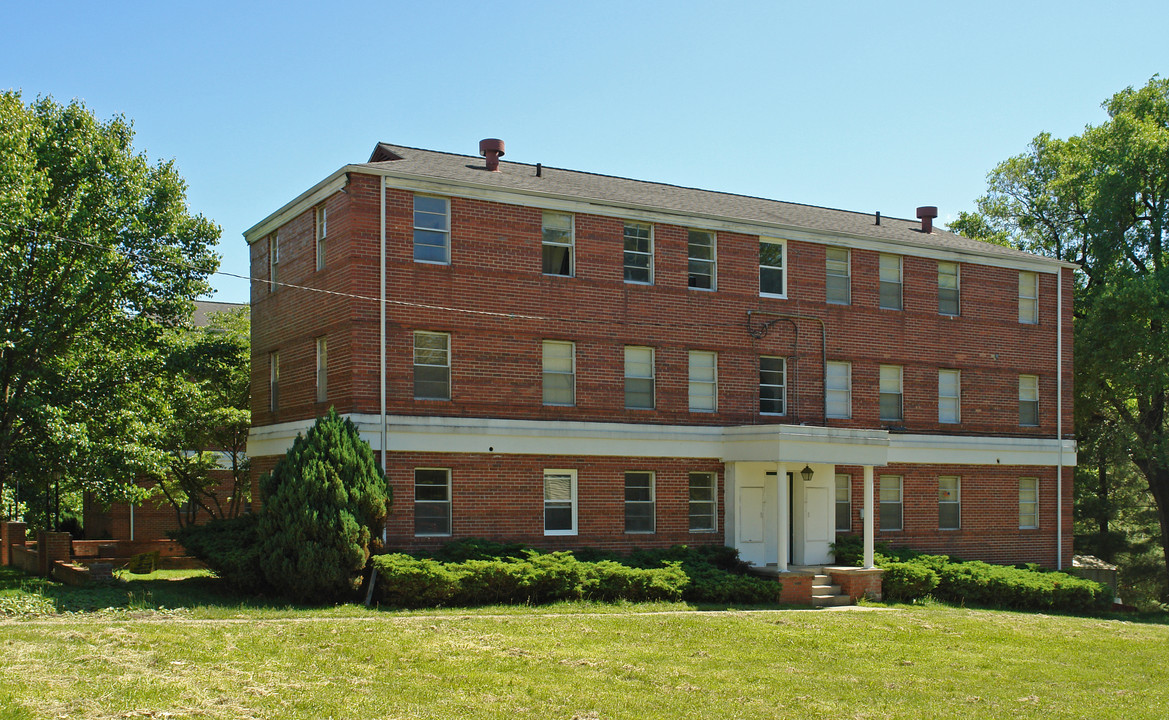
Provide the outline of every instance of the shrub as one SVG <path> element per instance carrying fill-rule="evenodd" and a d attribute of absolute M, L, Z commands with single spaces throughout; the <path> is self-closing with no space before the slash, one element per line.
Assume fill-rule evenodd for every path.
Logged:
<path fill-rule="evenodd" d="M 260 480 L 265 504 L 259 516 L 260 562 L 266 581 L 280 594 L 297 600 L 314 602 L 348 599 L 360 585 L 363 571 L 370 556 L 370 544 L 383 525 L 391 497 L 385 478 L 368 444 L 361 439 L 355 425 L 331 409 L 304 436 L 298 435 L 292 446 L 270 474 Z"/>
<path fill-rule="evenodd" d="M 445 543 L 440 549 L 433 554 L 434 558 L 443 562 L 462 562 L 468 560 L 487 560 L 505 558 L 519 559 L 525 557 L 525 545 L 517 543 L 505 544 L 480 538 L 466 538 Z"/>
<path fill-rule="evenodd" d="M 635 602 L 664 601 L 675 601 L 683 598 L 685 589 L 690 583 L 690 578 L 677 562 L 669 563 L 657 568 L 635 568 L 610 560 L 602 560 L 588 565 L 584 587 L 586 598 L 607 601 L 625 600 Z"/>
<path fill-rule="evenodd" d="M 402 554 L 390 554 L 373 557 L 372 564 L 378 575 L 378 590 L 380 599 L 388 605 L 400 607 L 433 607 L 448 604 L 459 588 L 459 578 L 441 563 L 431 559 L 421 559 Z"/>
<path fill-rule="evenodd" d="M 184 527 L 176 533 L 176 538 L 186 550 L 201 560 L 223 580 L 235 588 L 246 593 L 263 593 L 269 589 L 261 567 L 258 543 L 258 517 L 254 514 L 245 514 L 236 518 L 213 520 L 205 524 Z"/>
<path fill-rule="evenodd" d="M 939 584 L 938 574 L 928 566 L 915 562 L 890 562 L 883 565 L 883 599 L 893 602 L 909 602 L 929 595 Z"/>
<path fill-rule="evenodd" d="M 1039 572 L 972 561 L 963 563 L 949 563 L 939 573 L 938 596 L 950 600 L 1013 608 L 1076 611 L 1108 608 L 1112 602 L 1111 589 L 1098 583 L 1061 572 Z"/>

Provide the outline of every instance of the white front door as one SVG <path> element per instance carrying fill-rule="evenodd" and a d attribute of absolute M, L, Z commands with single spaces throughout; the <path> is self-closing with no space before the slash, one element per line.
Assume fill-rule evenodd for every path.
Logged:
<path fill-rule="evenodd" d="M 764 541 L 765 537 L 764 508 L 764 489 L 760 487 L 740 487 L 738 495 L 737 520 L 737 548 L 739 549 L 740 559 L 758 566 L 766 565 Z"/>
<path fill-rule="evenodd" d="M 808 486 L 803 489 L 803 539 L 802 548 L 803 556 L 802 563 L 806 565 L 817 565 L 831 562 L 830 544 L 834 539 L 832 510 L 833 506 L 829 501 L 829 488 L 817 486 Z"/>

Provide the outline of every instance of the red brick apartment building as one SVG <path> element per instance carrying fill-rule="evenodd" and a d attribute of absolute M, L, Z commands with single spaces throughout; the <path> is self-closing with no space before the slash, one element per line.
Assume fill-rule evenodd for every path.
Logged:
<path fill-rule="evenodd" d="M 387 530 L 390 548 L 423 548 L 468 535 L 556 548 L 727 544 L 761 567 L 827 564 L 837 532 L 994 562 L 1070 563 L 1072 532 L 1072 265 L 932 229 L 936 208 L 919 208 L 913 221 L 499 160 L 504 144 L 489 139 L 478 158 L 379 143 L 368 162 L 344 166 L 245 232 L 252 264 L 253 428 L 248 450 L 257 475 L 273 466 L 295 437 L 331 406 L 352 419 L 384 461 L 395 499 Z"/>

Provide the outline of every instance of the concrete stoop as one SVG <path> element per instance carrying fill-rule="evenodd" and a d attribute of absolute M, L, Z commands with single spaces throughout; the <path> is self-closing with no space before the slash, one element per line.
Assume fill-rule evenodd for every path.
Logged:
<path fill-rule="evenodd" d="M 840 585 L 832 584 L 831 578 L 824 574 L 817 574 L 813 576 L 812 587 L 812 605 L 816 607 L 827 607 L 851 605 L 854 601 L 846 594 L 842 594 Z"/>

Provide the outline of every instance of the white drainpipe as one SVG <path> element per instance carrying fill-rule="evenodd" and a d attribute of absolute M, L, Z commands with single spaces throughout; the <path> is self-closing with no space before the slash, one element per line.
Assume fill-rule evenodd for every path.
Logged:
<path fill-rule="evenodd" d="M 383 472 L 387 472 L 387 404 L 386 383 L 387 379 L 386 334 L 386 200 L 386 176 L 380 176 L 380 254 L 379 258 L 380 272 L 380 341 L 379 345 L 380 361 L 380 448 Z M 387 528 L 383 525 L 383 544 L 387 539 Z"/>
<path fill-rule="evenodd" d="M 1062 570 L 1062 543 L 1063 531 L 1062 527 L 1063 505 L 1062 481 L 1063 467 L 1062 396 L 1062 312 L 1063 308 L 1062 293 L 1062 267 L 1057 274 L 1057 404 L 1057 549 L 1057 569 Z"/>

